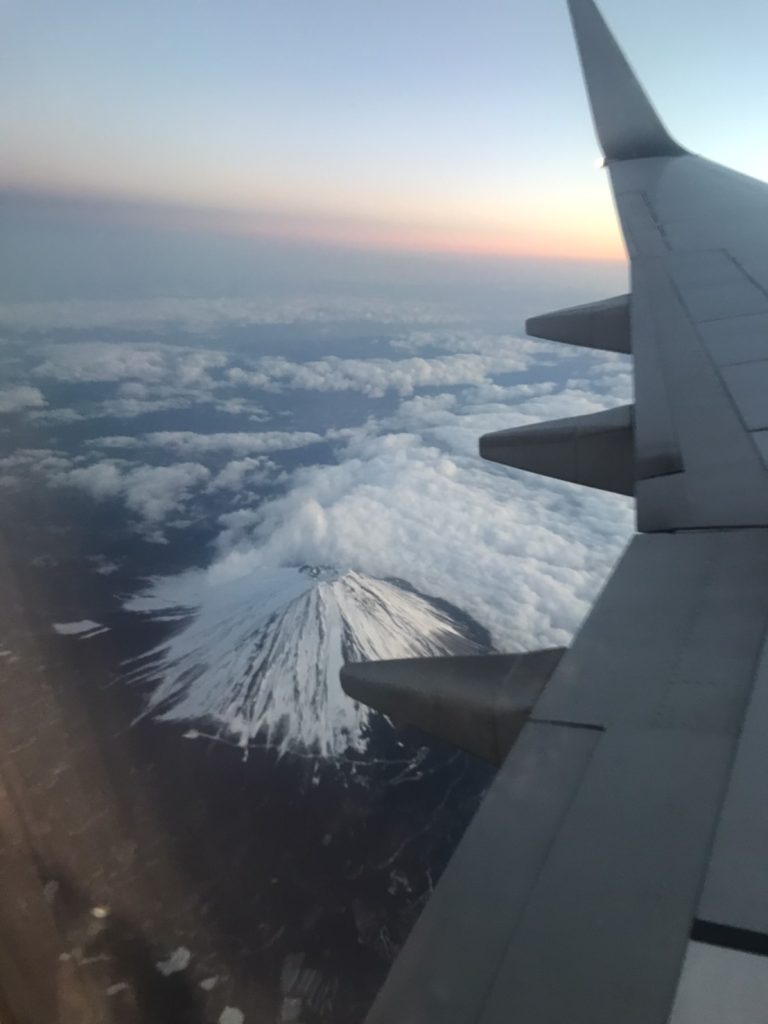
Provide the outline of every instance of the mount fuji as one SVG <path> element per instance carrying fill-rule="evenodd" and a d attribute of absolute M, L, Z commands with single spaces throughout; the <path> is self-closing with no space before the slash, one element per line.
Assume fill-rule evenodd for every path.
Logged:
<path fill-rule="evenodd" d="M 491 647 L 489 635 L 466 615 L 443 601 L 421 595 L 401 580 L 373 578 L 355 570 L 340 572 L 327 566 L 253 568 L 233 577 L 209 569 L 154 581 L 146 592 L 130 599 L 127 609 L 179 624 L 171 635 L 132 664 L 129 678 L 150 684 L 146 713 L 164 721 L 203 723 L 223 739 L 237 743 L 246 750 L 256 739 L 282 751 L 308 751 L 328 758 L 366 749 L 370 711 L 347 697 L 340 687 L 339 670 L 345 662 L 392 658 L 486 653 Z"/>

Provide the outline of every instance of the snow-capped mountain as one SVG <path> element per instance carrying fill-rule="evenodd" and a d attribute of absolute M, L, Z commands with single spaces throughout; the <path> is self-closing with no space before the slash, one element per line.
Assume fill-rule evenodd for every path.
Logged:
<path fill-rule="evenodd" d="M 163 618 L 180 618 L 183 625 L 164 642 L 132 667 L 131 678 L 152 683 L 147 712 L 165 720 L 205 723 L 244 746 L 256 738 L 283 749 L 305 749 L 331 756 L 365 748 L 369 711 L 344 695 L 338 678 L 343 662 L 389 658 L 478 653 L 488 649 L 482 630 L 459 612 L 419 594 L 397 581 L 377 579 L 352 571 L 340 573 L 328 568 L 306 566 L 299 568 L 258 568 L 232 579 L 201 571 L 155 582 L 149 591 L 130 600 L 128 608 Z"/>

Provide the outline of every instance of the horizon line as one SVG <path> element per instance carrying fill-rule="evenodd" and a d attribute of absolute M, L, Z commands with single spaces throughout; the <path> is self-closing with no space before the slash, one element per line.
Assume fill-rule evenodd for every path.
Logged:
<path fill-rule="evenodd" d="M 531 238 L 509 239 L 509 229 L 500 224 L 497 234 L 492 228 L 444 224 L 406 224 L 352 214 L 341 215 L 315 211 L 279 211 L 242 206 L 229 206 L 156 197 L 142 197 L 114 191 L 93 192 L 71 187 L 42 186 L 10 181 L 0 183 L 0 202 L 16 201 L 25 205 L 48 204 L 54 214 L 85 214 L 108 220 L 113 226 L 168 230 L 181 234 L 202 233 L 213 237 L 248 238 L 321 248 L 438 257 L 458 257 L 498 260 L 537 260 L 551 262 L 625 263 L 626 253 L 618 235 L 605 238 L 580 238 L 564 232 L 559 239 L 551 226 L 542 225 L 535 243 Z"/>

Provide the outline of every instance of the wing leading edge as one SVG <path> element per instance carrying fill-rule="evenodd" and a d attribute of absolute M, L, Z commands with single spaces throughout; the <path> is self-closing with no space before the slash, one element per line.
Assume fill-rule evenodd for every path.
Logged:
<path fill-rule="evenodd" d="M 632 265 L 631 295 L 530 320 L 532 335 L 633 353 L 636 404 L 611 414 L 503 432 L 481 440 L 482 453 L 510 465 L 603 488 L 635 490 L 639 535 L 634 538 L 571 647 L 534 686 L 518 692 L 511 676 L 484 691 L 520 707 L 509 755 L 369 1013 L 368 1024 L 667 1024 L 703 1024 L 719 999 L 719 1019 L 738 1024 L 760 1019 L 768 1002 L 768 751 L 763 739 L 768 721 L 768 248 L 768 186 L 689 154 L 672 139 L 645 95 L 592 0 L 568 0 L 596 127 L 606 158 Z M 437 665 L 429 671 L 429 700 L 459 717 L 468 700 L 457 687 L 472 688 L 473 713 L 483 715 L 471 674 L 454 673 L 442 692 Z M 414 663 L 376 666 L 376 682 L 410 709 L 421 686 Z M 736 984 L 750 995 L 739 1004 L 722 1003 Z M 344 685 L 353 690 L 356 669 L 347 667 Z M 430 729 L 428 710 L 419 724 Z"/>

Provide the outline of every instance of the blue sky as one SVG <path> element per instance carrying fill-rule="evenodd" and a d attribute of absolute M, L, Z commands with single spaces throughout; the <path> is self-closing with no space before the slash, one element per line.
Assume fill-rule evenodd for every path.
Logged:
<path fill-rule="evenodd" d="M 620 259 L 622 252 L 605 175 L 594 167 L 597 155 L 564 0 L 426 0 L 406 2 L 203 0 L 98 0 L 4 0 L 0 8 L 5 45 L 0 70 L 0 88 L 7 99 L 0 116 L 5 153 L 0 185 L 50 192 L 156 201 L 219 211 L 207 230 L 404 249 Z M 768 92 L 764 55 L 768 8 L 757 0 L 733 0 L 729 3 L 603 0 L 602 9 L 671 129 L 688 147 L 758 176 L 768 173 L 768 148 L 762 128 Z"/>

